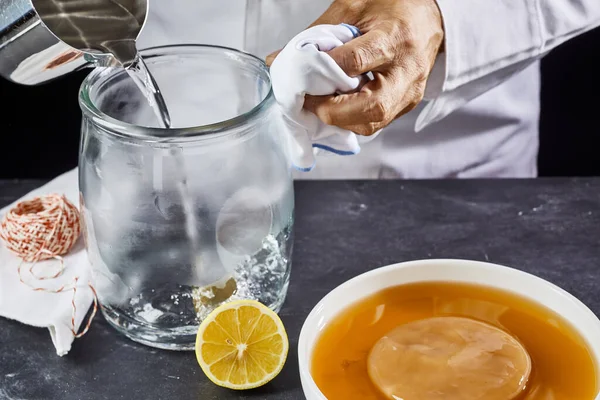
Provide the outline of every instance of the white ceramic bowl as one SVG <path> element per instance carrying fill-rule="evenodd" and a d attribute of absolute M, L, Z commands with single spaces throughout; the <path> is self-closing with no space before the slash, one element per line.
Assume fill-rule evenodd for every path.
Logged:
<path fill-rule="evenodd" d="M 404 262 L 379 268 L 360 275 L 344 283 L 329 293 L 316 305 L 307 318 L 301 330 L 298 347 L 299 365 L 302 387 L 307 400 L 326 400 L 311 376 L 310 367 L 314 346 L 325 326 L 342 311 L 355 302 L 387 288 L 409 283 L 433 281 L 444 281 L 480 284 L 512 292 L 546 306 L 567 320 L 576 328 L 586 341 L 597 365 L 600 366 L 600 321 L 592 311 L 572 295 L 553 284 L 533 275 L 511 268 L 490 263 L 462 260 L 449 260 L 439 259 Z M 600 393 L 595 398 L 600 400 Z M 598 379 L 600 383 L 600 370 Z"/>

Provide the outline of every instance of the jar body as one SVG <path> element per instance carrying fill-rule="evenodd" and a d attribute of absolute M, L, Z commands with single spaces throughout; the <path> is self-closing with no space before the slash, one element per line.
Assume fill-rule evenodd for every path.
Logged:
<path fill-rule="evenodd" d="M 255 299 L 277 311 L 284 301 L 290 277 L 294 207 L 293 184 L 279 125 L 278 115 L 273 105 L 268 78 L 248 69 L 247 60 L 227 61 L 230 50 L 197 46 L 193 52 L 188 45 L 161 50 L 147 62 L 164 94 L 172 115 L 177 113 L 189 119 L 184 109 L 197 98 L 202 107 L 197 118 L 207 121 L 211 116 L 220 119 L 229 112 L 234 114 L 261 107 L 251 116 L 201 135 L 157 140 L 133 138 L 122 132 L 113 132 L 95 115 L 88 115 L 84 110 L 79 168 L 82 211 L 86 244 L 96 287 L 105 317 L 116 328 L 134 340 L 156 347 L 181 350 L 193 348 L 199 323 L 220 303 L 237 299 Z M 124 93 L 136 93 L 133 81 L 118 78 L 119 72 L 105 71 L 88 78 L 87 100 L 110 111 L 115 118 L 141 124 L 154 116 L 142 103 L 129 99 L 123 106 L 118 104 Z M 193 79 L 217 81 L 222 73 L 231 74 L 236 88 L 224 98 L 205 85 L 201 93 L 182 93 L 177 85 L 199 86 Z M 191 62 L 194 76 L 181 73 Z M 180 57 L 182 49 L 187 57 Z"/>

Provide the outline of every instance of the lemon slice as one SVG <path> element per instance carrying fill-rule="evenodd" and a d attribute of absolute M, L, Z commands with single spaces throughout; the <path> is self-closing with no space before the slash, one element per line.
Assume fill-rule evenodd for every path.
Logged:
<path fill-rule="evenodd" d="M 285 329 L 277 314 L 259 302 L 251 300 L 241 300 L 227 303 L 220 306 L 211 313 L 200 325 L 196 341 L 196 354 L 198 362 L 203 371 L 212 382 L 220 386 L 236 390 L 252 389 L 266 384 L 278 375 L 285 363 L 288 354 L 289 344 Z"/>

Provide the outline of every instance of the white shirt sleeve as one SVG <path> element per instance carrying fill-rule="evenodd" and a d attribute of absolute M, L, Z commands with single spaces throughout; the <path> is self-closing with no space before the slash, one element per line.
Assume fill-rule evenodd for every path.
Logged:
<path fill-rule="evenodd" d="M 419 115 L 416 124 L 417 131 L 443 118 L 469 101 L 498 85 L 540 58 L 554 48 L 574 37 L 600 25 L 600 0 L 437 0 L 443 18 L 445 31 L 445 51 L 439 55 L 427 83 L 425 97 L 429 102 Z"/>

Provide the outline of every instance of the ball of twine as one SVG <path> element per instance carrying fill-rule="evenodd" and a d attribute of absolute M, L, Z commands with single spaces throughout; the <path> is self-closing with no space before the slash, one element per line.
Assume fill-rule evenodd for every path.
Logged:
<path fill-rule="evenodd" d="M 36 262 L 67 254 L 76 242 L 81 232 L 81 227 L 79 211 L 64 195 L 51 194 L 20 202 L 6 214 L 0 224 L 0 236 L 8 249 L 27 262 Z"/>

